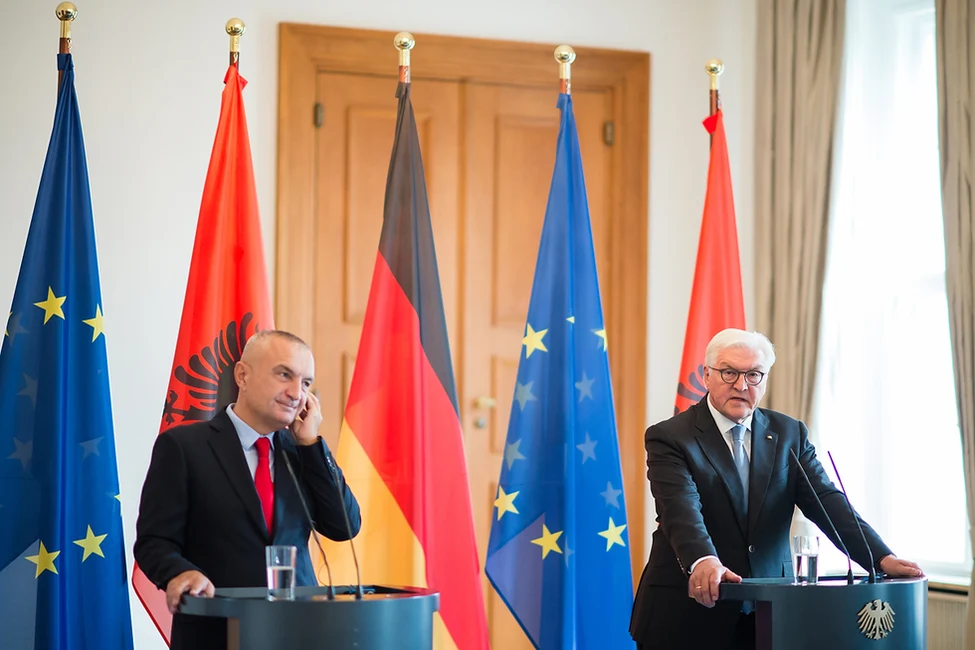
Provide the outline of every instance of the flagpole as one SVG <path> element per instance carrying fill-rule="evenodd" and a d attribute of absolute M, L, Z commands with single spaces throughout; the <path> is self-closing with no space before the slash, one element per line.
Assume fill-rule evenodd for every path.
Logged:
<path fill-rule="evenodd" d="M 399 52 L 399 82 L 408 84 L 411 82 L 410 65 L 410 51 L 415 47 L 415 40 L 412 34 L 408 32 L 401 32 L 395 35 L 393 42 L 395 47 Z"/>
<path fill-rule="evenodd" d="M 244 23 L 241 19 L 235 17 L 228 20 L 225 26 L 225 30 L 230 37 L 229 65 L 239 69 L 239 44 L 240 36 L 244 34 L 246 27 Z"/>
<path fill-rule="evenodd" d="M 719 88 L 719 78 L 724 70 L 724 66 L 721 60 L 717 59 L 712 59 L 707 62 L 705 66 L 706 71 L 710 79 L 710 90 L 709 94 L 710 102 L 710 110 L 709 115 L 714 115 L 721 107 Z"/>
<path fill-rule="evenodd" d="M 59 43 L 59 54 L 69 54 L 71 49 L 71 22 L 76 18 L 78 11 L 77 6 L 70 2 L 62 2 L 56 8 L 56 15 L 61 23 L 61 29 Z M 63 76 L 63 70 L 59 69 L 58 76 L 58 89 L 60 87 Z"/>
<path fill-rule="evenodd" d="M 560 67 L 560 93 L 568 95 L 571 94 L 571 66 L 576 58 L 573 48 L 567 45 L 559 45 L 554 52 L 554 56 Z"/>

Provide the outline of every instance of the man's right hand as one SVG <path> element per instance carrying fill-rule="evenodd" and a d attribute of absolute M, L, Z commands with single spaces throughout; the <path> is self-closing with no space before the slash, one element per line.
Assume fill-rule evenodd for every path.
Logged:
<path fill-rule="evenodd" d="M 688 587 L 689 596 L 693 598 L 702 605 L 709 608 L 713 607 L 719 596 L 719 586 L 721 582 L 741 582 L 741 577 L 726 567 L 716 558 L 708 558 L 698 562 L 689 578 Z"/>
<path fill-rule="evenodd" d="M 207 577 L 197 570 L 189 570 L 177 575 L 168 582 L 166 590 L 167 603 L 170 613 L 176 614 L 183 593 L 189 593 L 194 596 L 198 596 L 202 594 L 207 597 L 212 597 L 214 593 L 214 587 Z"/>

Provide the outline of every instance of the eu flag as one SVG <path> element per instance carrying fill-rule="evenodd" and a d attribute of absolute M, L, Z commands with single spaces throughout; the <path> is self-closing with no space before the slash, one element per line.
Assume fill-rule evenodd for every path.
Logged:
<path fill-rule="evenodd" d="M 537 649 L 632 648 L 628 628 L 633 592 L 622 476 L 606 340 L 579 141 L 570 96 L 562 93 L 557 104 L 562 112 L 555 166 L 541 239 L 510 419 L 486 561 L 486 575 Z"/>
<path fill-rule="evenodd" d="M 4 650 L 37 649 L 129 649 L 133 648 L 106 350 L 106 343 L 87 168 L 71 55 L 58 55 L 58 68 L 63 71 L 53 129 L 0 355 L 0 636 Z"/>

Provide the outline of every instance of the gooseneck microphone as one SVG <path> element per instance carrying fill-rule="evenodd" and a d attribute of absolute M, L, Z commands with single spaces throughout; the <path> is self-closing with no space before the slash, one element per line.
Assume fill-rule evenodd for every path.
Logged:
<path fill-rule="evenodd" d="M 862 540 L 868 553 L 869 561 L 868 574 L 870 583 L 876 583 L 877 579 L 876 572 L 874 566 L 874 557 L 871 549 L 862 528 L 859 518 L 856 514 L 849 499 L 836 465 L 831 453 L 827 451 L 828 456 L 834 469 L 834 471 L 840 484 L 840 487 L 849 510 L 856 524 Z"/>
<path fill-rule="evenodd" d="M 340 502 L 349 542 L 352 552 L 356 574 L 357 581 L 355 595 L 355 600 L 361 600 L 363 597 L 363 589 L 360 569 L 353 540 L 353 535 L 350 522 L 345 504 L 344 496 L 342 492 L 337 468 L 329 450 L 325 447 L 323 443 L 319 443 L 323 445 L 323 450 L 325 455 L 326 463 L 330 471 Z"/>
<path fill-rule="evenodd" d="M 335 596 L 331 572 L 327 557 L 319 540 L 314 521 L 311 514 L 286 450 L 282 449 L 282 456 L 304 512 L 306 520 L 310 527 L 312 536 L 320 553 L 327 572 L 328 582 L 327 599 L 334 600 Z M 297 446 L 297 441 L 291 433 L 292 440 Z"/>
<path fill-rule="evenodd" d="M 794 450 L 790 447 L 789 451 L 796 465 L 813 495 L 815 500 L 822 511 L 843 552 L 846 556 L 848 565 L 847 584 L 852 585 L 854 580 L 851 561 L 849 552 L 818 495 L 796 454 Z"/>

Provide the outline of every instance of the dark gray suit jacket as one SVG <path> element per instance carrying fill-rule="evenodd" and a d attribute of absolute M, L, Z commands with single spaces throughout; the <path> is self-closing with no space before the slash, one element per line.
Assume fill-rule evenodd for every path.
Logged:
<path fill-rule="evenodd" d="M 795 505 L 836 544 L 830 525 L 791 457 L 790 449 L 796 454 L 853 559 L 862 566 L 869 566 L 869 557 L 842 493 L 833 485 L 820 464 L 804 423 L 777 412 L 758 408 L 753 414 L 748 503 L 746 508 L 744 493 L 729 447 L 722 436 L 705 401 L 707 396 L 683 413 L 651 427 L 645 433 L 649 478 L 659 525 L 653 536 L 651 553 L 639 585 L 633 609 L 630 631 L 634 639 L 650 648 L 723 648 L 731 638 L 741 606 L 737 601 L 720 602 L 710 610 L 687 596 L 688 572 L 692 563 L 705 555 L 716 555 L 724 565 L 743 577 L 781 577 L 793 575 L 790 544 L 790 528 Z M 891 552 L 871 526 L 859 519 L 876 563 Z"/>
<path fill-rule="evenodd" d="M 187 570 L 198 570 L 208 577 L 215 587 L 266 587 L 265 547 L 272 544 L 297 546 L 296 584 L 318 585 L 308 549 L 310 529 L 283 458 L 285 453 L 290 460 L 318 531 L 333 540 L 349 539 L 342 511 L 346 511 L 354 536 L 361 526 L 359 505 L 337 468 L 339 490 L 327 466 L 325 442 L 309 446 L 296 446 L 290 434 L 275 432 L 275 488 L 273 538 L 268 532 L 238 434 L 225 410 L 211 420 L 177 427 L 157 436 L 142 493 L 133 557 L 147 577 L 163 591 L 171 578 Z M 225 647 L 225 622 L 178 614 L 174 616 L 171 650 Z"/>

